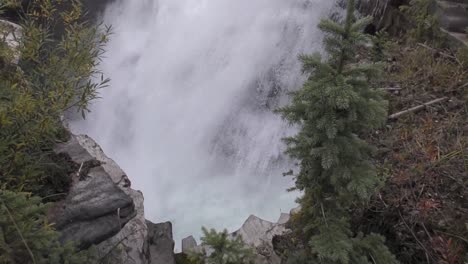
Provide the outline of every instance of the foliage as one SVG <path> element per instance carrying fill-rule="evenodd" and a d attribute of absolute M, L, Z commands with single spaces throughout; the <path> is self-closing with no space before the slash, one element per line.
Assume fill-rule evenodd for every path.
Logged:
<path fill-rule="evenodd" d="M 385 31 L 379 31 L 377 32 L 376 32 L 375 36 L 371 36 L 372 44 L 373 42 L 372 49 L 372 60 L 376 62 L 382 61 L 383 60 L 385 56 L 384 52 L 388 49 L 391 44 L 389 40 L 390 38 L 389 34 Z"/>
<path fill-rule="evenodd" d="M 409 19 L 412 26 L 408 33 L 409 39 L 419 42 L 428 42 L 441 46 L 445 44 L 445 35 L 441 32 L 439 22 L 434 10 L 436 5 L 435 0 L 411 0 L 409 4 L 401 7 L 401 10 L 408 19 Z"/>
<path fill-rule="evenodd" d="M 18 193 L 0 190 L 0 263 L 33 263 L 56 264 L 69 263 L 67 264 L 93 263 L 93 258 L 86 252 L 78 253 L 72 244 L 61 245 L 59 241 L 59 233 L 53 230 L 53 227 L 47 223 L 46 214 L 47 206 L 41 202 L 41 198 L 32 196 L 26 193 Z"/>
<path fill-rule="evenodd" d="M 384 188 L 379 191 L 379 195 L 373 197 L 363 215 L 358 215 L 352 223 L 365 233 L 377 231 L 386 236 L 388 245 L 393 252 L 398 252 L 398 260 L 406 264 L 448 263 L 458 259 L 459 264 L 468 248 L 468 231 L 465 227 L 465 217 L 460 217 L 466 210 L 466 203 L 463 198 L 468 180 L 468 132 L 465 128 L 468 118 L 468 104 L 463 99 L 468 82 L 468 71 L 460 63 L 461 59 L 449 51 L 428 46 L 409 43 L 402 43 L 395 39 L 400 44 L 385 52 L 389 63 L 386 67 L 386 75 L 380 87 L 397 87 L 401 90 L 388 92 L 391 112 L 395 113 L 438 98 L 449 97 L 451 100 L 431 106 L 419 112 L 405 115 L 384 128 L 366 137 L 381 146 L 377 160 L 379 166 L 386 168 L 390 177 Z"/>
<path fill-rule="evenodd" d="M 253 253 L 244 243 L 240 236 L 230 237 L 227 230 L 218 233 L 215 229 L 207 230 L 206 228 L 202 228 L 204 235 L 201 239 L 202 243 L 201 244 L 202 249 L 201 252 L 194 252 L 190 257 L 191 260 L 196 263 L 213 264 L 248 264 L 253 263 Z"/>
<path fill-rule="evenodd" d="M 176 264 L 196 264 L 197 261 L 191 261 L 188 255 L 184 253 L 176 253 L 174 256 Z"/>
<path fill-rule="evenodd" d="M 21 1 L 9 0 L 0 2 L 0 13 L 8 8 L 19 8 L 18 12 L 22 20 L 21 29 L 4 22 L 0 23 L 0 263 L 93 263 L 93 259 L 89 258 L 87 253 L 78 253 L 73 244 L 62 245 L 59 240 L 60 234 L 47 223 L 46 212 L 48 206 L 42 202 L 59 193 L 66 192 L 69 184 L 70 164 L 64 157 L 53 154 L 52 147 L 57 141 L 66 140 L 67 134 L 60 117 L 67 111 L 75 109 L 81 112 L 84 118 L 90 101 L 98 97 L 98 90 L 106 86 L 108 80 L 97 70 L 110 29 L 101 30 L 99 26 L 95 26 L 83 21 L 80 1 L 46 0 L 35 0 L 30 3 L 27 10 L 21 10 Z M 32 196 L 29 192 L 42 197 Z M 91 81 L 101 77 L 97 82 Z"/>
<path fill-rule="evenodd" d="M 56 141 L 64 138 L 65 134 L 60 116 L 69 109 L 78 109 L 84 116 L 88 109 L 88 103 L 98 97 L 98 90 L 106 85 L 108 80 L 103 78 L 101 73 L 96 70 L 103 52 L 103 46 L 106 42 L 109 32 L 108 27 L 103 33 L 97 27 L 81 21 L 81 5 L 79 1 L 37 0 L 32 2 L 28 12 L 24 14 L 21 37 L 17 38 L 18 46 L 7 45 L 4 40 L 0 45 L 0 131 L 0 187 L 21 191 L 30 191 L 43 196 L 63 191 L 66 187 L 66 178 L 60 171 L 63 167 L 52 154 L 51 147 Z M 13 62 L 15 51 L 22 55 L 17 65 Z M 2 31 L 3 36 L 13 33 L 11 31 Z M 60 35 L 56 33 L 57 28 L 64 29 Z M 98 82 L 91 81 L 98 76 L 102 76 Z"/>
<path fill-rule="evenodd" d="M 307 259 L 312 263 L 338 263 L 343 264 L 354 263 L 358 264 L 369 263 L 398 263 L 385 246 L 383 237 L 373 234 L 367 235 L 355 234 L 350 225 L 351 209 L 365 205 L 382 183 L 371 160 L 374 149 L 359 136 L 369 132 L 385 123 L 387 116 L 387 102 L 383 100 L 381 91 L 369 88 L 368 83 L 379 75 L 379 66 L 375 64 L 365 64 L 357 62 L 355 53 L 358 48 L 363 48 L 365 43 L 369 41 L 362 30 L 372 19 L 368 17 L 357 20 L 354 15 L 355 1 L 349 0 L 345 21 L 340 23 L 329 20 L 323 20 L 318 27 L 326 33 L 325 47 L 329 55 L 327 59 L 323 59 L 319 54 L 301 56 L 304 72 L 310 75 L 302 88 L 292 94 L 292 103 L 278 110 L 286 120 L 294 124 L 298 124 L 301 128 L 297 135 L 285 139 L 288 147 L 287 153 L 299 161 L 300 171 L 295 176 L 295 188 L 304 192 L 303 196 L 298 200 L 302 208 L 298 216 L 299 230 L 307 241 Z"/>

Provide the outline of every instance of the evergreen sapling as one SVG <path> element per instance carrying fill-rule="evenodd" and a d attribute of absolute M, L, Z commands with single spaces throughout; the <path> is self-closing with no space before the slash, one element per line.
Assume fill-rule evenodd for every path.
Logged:
<path fill-rule="evenodd" d="M 382 183 L 372 162 L 373 149 L 360 135 L 382 126 L 387 119 L 387 103 L 379 91 L 370 87 L 368 83 L 379 75 L 379 67 L 375 64 L 359 63 L 356 58 L 356 50 L 363 48 L 368 39 L 361 30 L 372 21 L 370 17 L 355 19 L 355 0 L 349 0 L 347 8 L 346 17 L 342 23 L 329 20 L 322 20 L 318 27 L 326 34 L 324 45 L 329 57 L 324 58 L 318 54 L 300 56 L 303 66 L 303 71 L 309 75 L 308 79 L 300 90 L 293 92 L 291 104 L 278 110 L 283 117 L 291 123 L 299 126 L 300 130 L 296 135 L 285 139 L 288 148 L 286 153 L 299 162 L 300 168 L 295 177 L 295 189 L 303 191 L 303 196 L 298 200 L 302 208 L 297 218 L 301 232 L 308 242 L 307 249 L 307 263 L 373 264 L 378 263 L 387 264 L 398 263 L 384 244 L 384 238 L 375 234 L 365 235 L 353 232 L 350 223 L 352 209 L 365 204 Z"/>

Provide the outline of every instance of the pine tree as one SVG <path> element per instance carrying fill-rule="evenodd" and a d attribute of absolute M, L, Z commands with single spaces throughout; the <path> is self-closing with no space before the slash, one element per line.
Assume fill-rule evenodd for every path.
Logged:
<path fill-rule="evenodd" d="M 288 147 L 287 154 L 299 161 L 300 169 L 295 176 L 295 189 L 303 191 L 303 196 L 298 200 L 303 209 L 298 216 L 300 231 L 308 242 L 307 263 L 360 264 L 372 263 L 387 264 L 398 263 L 385 246 L 383 237 L 375 234 L 364 235 L 354 233 L 350 224 L 351 210 L 366 203 L 382 183 L 372 162 L 373 148 L 360 137 L 364 134 L 383 125 L 387 117 L 387 104 L 380 91 L 370 88 L 369 82 L 380 74 L 378 65 L 359 63 L 356 58 L 356 50 L 362 49 L 368 40 L 362 30 L 372 19 L 368 17 L 355 19 L 355 0 L 348 1 L 346 16 L 343 22 L 328 20 L 322 20 L 318 27 L 326 34 L 324 42 L 328 57 L 324 59 L 318 54 L 300 56 L 303 66 L 303 71 L 309 75 L 308 79 L 300 90 L 293 93 L 291 104 L 278 110 L 281 115 L 291 123 L 300 126 L 300 131 L 294 136 L 285 139 Z"/>
<path fill-rule="evenodd" d="M 249 264 L 253 263 L 253 252 L 245 244 L 240 236 L 232 237 L 228 234 L 227 230 L 218 233 L 215 229 L 208 230 L 203 227 L 202 230 L 205 235 L 201 238 L 202 242 L 201 246 L 202 248 L 201 252 L 195 252 L 189 257 L 193 262 L 203 264 Z"/>
<path fill-rule="evenodd" d="M 78 253 L 75 247 L 71 244 L 62 245 L 59 241 L 59 233 L 53 230 L 52 226 L 47 223 L 46 212 L 48 206 L 42 203 L 41 198 L 32 196 L 26 193 L 18 193 L 0 190 L 0 263 L 30 263 L 57 264 L 68 263 L 70 264 L 91 263 L 95 262 L 91 256 L 86 252 Z"/>

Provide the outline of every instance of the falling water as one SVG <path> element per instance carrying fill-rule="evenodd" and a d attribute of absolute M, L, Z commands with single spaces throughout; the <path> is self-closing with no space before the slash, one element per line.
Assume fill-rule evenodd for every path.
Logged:
<path fill-rule="evenodd" d="M 128 174 L 134 188 L 144 192 L 146 217 L 154 222 L 173 221 L 176 240 L 191 234 L 199 235 L 200 226 L 235 229 L 251 214 L 273 221 L 283 212 L 293 208 L 296 194 L 285 192 L 292 184 L 292 179 L 281 175 L 293 166 L 283 154 L 284 146 L 280 139 L 295 131 L 271 111 L 287 100 L 286 92 L 300 86 L 302 80 L 297 54 L 320 50 L 321 34 L 316 27 L 320 18 L 329 14 L 335 1 L 324 0 L 122 0 L 109 6 L 104 16 L 105 23 L 113 25 L 114 31 L 102 68 L 112 80 L 111 87 L 102 91 L 102 99 L 93 106 L 93 113 L 85 120 L 71 124 L 75 131 L 88 134 L 99 142 L 107 154 L 117 161 Z"/>

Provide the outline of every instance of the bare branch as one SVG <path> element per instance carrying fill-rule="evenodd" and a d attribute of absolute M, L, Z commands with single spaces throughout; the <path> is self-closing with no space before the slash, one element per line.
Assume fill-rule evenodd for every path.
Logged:
<path fill-rule="evenodd" d="M 439 98 L 423 104 L 397 113 L 393 114 L 389 116 L 389 119 L 396 119 L 403 115 L 413 112 L 415 112 L 424 109 L 428 106 L 445 101 L 449 99 L 448 97 L 442 97 L 444 98 Z"/>

